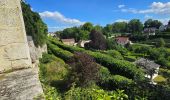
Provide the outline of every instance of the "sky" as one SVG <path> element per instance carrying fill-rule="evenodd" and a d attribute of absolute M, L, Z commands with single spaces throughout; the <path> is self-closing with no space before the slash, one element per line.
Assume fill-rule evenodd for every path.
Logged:
<path fill-rule="evenodd" d="M 99 25 L 104 26 L 107 24 L 111 24 L 115 22 L 120 22 L 125 21 L 127 22 L 132 19 L 139 19 L 143 22 L 150 18 L 158 20 L 165 24 L 170 20 L 170 0 L 26 0 L 27 3 L 31 5 L 31 9 L 39 13 L 43 20 L 48 26 L 49 33 L 50 32 L 54 32 L 59 30 L 63 30 L 65 28 L 82 25 L 87 22 L 91 22 L 95 25 Z"/>

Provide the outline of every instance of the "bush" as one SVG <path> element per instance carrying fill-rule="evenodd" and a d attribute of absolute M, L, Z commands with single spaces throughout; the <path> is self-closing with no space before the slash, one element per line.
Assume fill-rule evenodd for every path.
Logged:
<path fill-rule="evenodd" d="M 101 89 L 97 89 L 91 88 L 92 89 L 88 88 L 89 89 L 78 88 L 72 87 L 71 90 L 70 90 L 65 94 L 64 99 L 67 100 L 124 100 L 128 99 L 128 97 L 124 92 L 123 90 L 112 91 L 108 92 Z"/>
<path fill-rule="evenodd" d="M 45 83 L 49 84 L 54 81 L 58 80 L 62 80 L 63 79 L 67 76 L 68 72 L 67 66 L 64 61 L 59 58 L 56 57 L 51 55 L 45 54 L 43 54 L 43 58 L 41 59 L 40 60 L 41 64 L 40 62 L 40 72 L 41 80 Z M 50 59 L 47 59 L 48 58 Z"/>
<path fill-rule="evenodd" d="M 90 86 L 94 83 L 98 81 L 99 75 L 99 65 L 95 63 L 93 58 L 90 56 L 84 53 L 76 52 L 78 53 L 75 53 L 73 58 L 71 58 L 71 61 L 69 63 L 72 68 L 71 71 L 71 76 L 70 74 L 71 78 L 69 79 L 73 79 L 73 80 L 76 84 L 76 85 L 84 87 Z"/>

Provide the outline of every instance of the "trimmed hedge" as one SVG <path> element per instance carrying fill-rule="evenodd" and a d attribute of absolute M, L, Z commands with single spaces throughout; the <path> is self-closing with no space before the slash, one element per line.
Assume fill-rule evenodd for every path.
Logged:
<path fill-rule="evenodd" d="M 106 67 L 101 66 L 100 71 L 100 82 L 99 80 L 98 85 L 104 88 L 109 90 L 113 90 L 119 88 L 124 89 L 128 87 L 134 83 L 134 81 L 123 76 L 117 75 L 111 75 L 109 71 Z"/>
<path fill-rule="evenodd" d="M 65 45 L 62 43 L 56 40 L 52 39 L 48 40 L 53 44 L 57 45 L 58 47 L 63 49 L 66 50 L 67 50 L 73 53 L 76 52 L 81 52 L 85 51 L 85 49 L 71 46 L 67 45 Z"/>
<path fill-rule="evenodd" d="M 67 50 L 73 53 L 74 52 L 85 52 L 95 58 L 96 62 L 108 68 L 112 74 L 118 74 L 126 77 L 132 79 L 143 79 L 144 77 L 144 73 L 133 64 L 127 61 L 123 60 L 119 60 L 112 57 L 108 55 L 97 52 L 88 51 L 81 48 L 75 47 L 70 46 L 66 45 L 63 44 L 54 40 L 49 40 L 53 42 L 52 43 L 58 46 L 63 49 Z"/>
<path fill-rule="evenodd" d="M 100 53 L 96 52 L 92 52 L 88 51 L 87 54 L 88 54 L 95 58 L 96 62 L 108 68 L 112 74 L 118 74 L 126 77 L 132 79 L 140 79 L 144 78 L 144 72 L 143 74 L 142 70 L 138 69 L 137 66 L 136 66 L 133 64 L 127 61 L 123 60 L 119 60 L 107 55 Z"/>
<path fill-rule="evenodd" d="M 70 52 L 62 49 L 53 44 L 52 44 L 49 42 L 47 44 L 49 50 L 50 48 L 50 52 L 51 52 L 56 56 L 66 61 L 67 61 L 74 56 L 73 55 L 71 52 Z"/>

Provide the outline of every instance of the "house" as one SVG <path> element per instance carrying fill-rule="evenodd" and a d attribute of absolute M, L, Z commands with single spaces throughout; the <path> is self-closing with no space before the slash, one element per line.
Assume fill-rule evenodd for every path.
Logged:
<path fill-rule="evenodd" d="M 160 32 L 167 30 L 168 26 L 169 25 L 162 25 L 159 27 L 159 31 L 162 31 Z"/>
<path fill-rule="evenodd" d="M 82 40 L 78 42 L 78 44 L 79 46 L 84 48 L 86 43 L 88 43 L 92 40 Z"/>
<path fill-rule="evenodd" d="M 144 32 L 143 30 L 144 34 L 150 35 L 148 36 L 152 35 L 156 35 L 156 32 L 158 29 L 154 27 L 150 27 L 152 28 L 144 28 Z"/>
<path fill-rule="evenodd" d="M 62 42 L 67 45 L 73 46 L 77 43 L 75 43 L 75 39 L 73 38 L 71 39 L 61 39 Z"/>
<path fill-rule="evenodd" d="M 130 42 L 129 37 L 125 37 L 122 36 L 118 37 L 115 39 L 117 43 L 123 46 L 124 46 L 129 43 L 131 44 L 131 40 Z"/>
<path fill-rule="evenodd" d="M 56 34 L 54 32 L 50 32 L 49 31 L 48 36 L 55 37 L 56 37 Z"/>
<path fill-rule="evenodd" d="M 155 62 L 144 58 L 140 58 L 140 59 L 134 62 L 134 63 L 142 68 L 146 74 L 145 77 L 146 77 L 152 80 L 153 79 L 157 76 L 158 76 L 158 72 L 160 67 L 161 66 L 155 63 Z"/>

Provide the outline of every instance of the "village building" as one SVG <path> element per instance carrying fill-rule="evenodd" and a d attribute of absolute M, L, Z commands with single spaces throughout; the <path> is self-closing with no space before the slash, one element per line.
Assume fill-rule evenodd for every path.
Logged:
<path fill-rule="evenodd" d="M 64 44 L 72 46 L 76 45 L 75 40 L 74 38 L 70 39 L 61 39 L 61 40 Z"/>
<path fill-rule="evenodd" d="M 150 27 L 152 28 L 144 28 L 144 32 L 143 30 L 144 34 L 145 34 L 149 36 L 152 35 L 156 35 L 156 32 L 158 29 L 154 27 Z"/>
<path fill-rule="evenodd" d="M 78 46 L 82 47 L 83 49 L 85 46 L 85 44 L 90 42 L 92 40 L 82 40 L 78 42 Z"/>
<path fill-rule="evenodd" d="M 156 64 L 155 62 L 144 58 L 140 58 L 140 59 L 134 62 L 134 63 L 142 68 L 146 74 L 145 73 L 145 77 L 146 77 L 152 80 L 153 79 L 158 76 L 158 72 L 159 72 L 160 65 Z"/>
<path fill-rule="evenodd" d="M 55 37 L 56 37 L 56 34 L 54 32 L 50 32 L 49 31 L 48 36 Z"/>
<path fill-rule="evenodd" d="M 132 44 L 130 40 L 129 41 L 129 37 L 125 37 L 122 36 L 118 37 L 115 39 L 118 44 L 124 46 L 129 43 L 130 44 Z"/>

